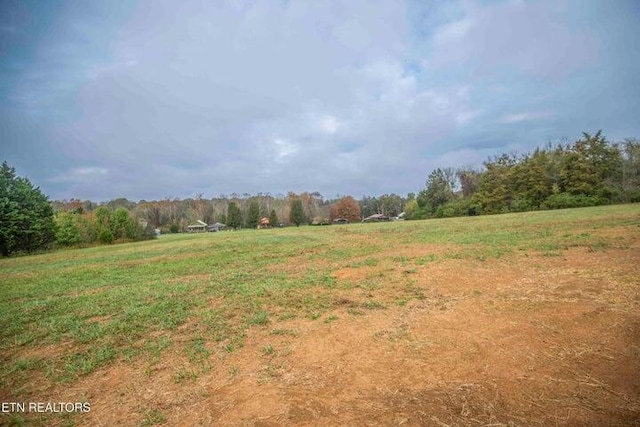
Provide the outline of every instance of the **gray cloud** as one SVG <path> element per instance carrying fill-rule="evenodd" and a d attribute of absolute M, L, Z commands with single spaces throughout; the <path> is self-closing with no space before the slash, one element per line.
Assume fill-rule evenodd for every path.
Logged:
<path fill-rule="evenodd" d="M 443 25 L 433 38 L 434 53 L 431 60 L 435 66 L 445 66 L 460 63 L 474 67 L 475 71 L 484 74 L 493 72 L 496 67 L 511 69 L 540 78 L 551 79 L 567 77 L 573 72 L 596 61 L 600 48 L 598 41 L 586 28 L 572 28 L 570 17 L 575 11 L 568 8 L 566 3 L 529 2 L 520 0 L 511 0 L 483 6 L 468 2 L 464 18 Z"/>
<path fill-rule="evenodd" d="M 572 3 L 507 1 L 486 3 L 457 3 L 377 1 L 327 2 L 180 2 L 166 1 L 139 1 L 125 7 L 108 2 L 75 8 L 64 3 L 51 24 L 52 39 L 42 36 L 33 49 L 35 57 L 5 93 L 7 125 L 11 141 L 31 141 L 31 158 L 21 144 L 14 144 L 7 153 L 54 198 L 80 197 L 101 200 L 123 196 L 135 199 L 266 191 L 274 192 L 318 190 L 327 195 L 418 191 L 432 167 L 480 163 L 490 154 L 515 148 L 525 150 L 550 139 L 575 136 L 593 122 L 602 127 L 637 131 L 637 126 L 613 120 L 594 122 L 595 110 L 579 118 L 575 107 L 587 99 L 584 93 L 604 85 L 597 70 L 610 70 L 604 62 L 614 54 L 601 48 L 612 40 L 580 23 L 581 8 Z M 634 105 L 634 94 L 610 87 L 623 105 Z M 629 70 L 638 63 L 625 61 L 622 70 Z"/>

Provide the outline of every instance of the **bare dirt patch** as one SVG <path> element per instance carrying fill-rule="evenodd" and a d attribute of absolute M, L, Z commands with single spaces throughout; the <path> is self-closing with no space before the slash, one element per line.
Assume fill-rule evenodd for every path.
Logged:
<path fill-rule="evenodd" d="M 177 346 L 156 359 L 121 362 L 88 375 L 71 386 L 55 386 L 37 400 L 74 401 L 85 399 L 91 402 L 91 413 L 74 416 L 75 425 L 99 426 L 164 424 L 169 425 L 269 426 L 400 425 L 404 426 L 485 425 L 541 426 L 551 425 L 606 426 L 640 425 L 640 252 L 632 248 L 593 252 L 586 248 L 572 248 L 555 257 L 520 254 L 484 261 L 447 260 L 407 265 L 389 253 L 380 254 L 380 262 L 334 270 L 335 280 L 354 283 L 354 288 L 331 289 L 333 309 L 316 320 L 301 317 L 248 328 L 244 347 L 227 352 L 222 343 L 206 342 L 207 356 L 193 361 Z M 367 288 L 363 283 L 370 276 L 379 276 L 384 286 Z M 174 342 L 188 341 L 180 338 L 194 324 L 187 322 L 176 334 Z M 379 300 L 383 307 L 366 308 L 362 301 Z M 61 425 L 63 420 L 53 417 L 49 425 Z M 395 299 L 400 292 L 410 297 L 400 302 Z M 411 248 L 404 256 L 414 256 L 418 248 Z M 211 300 L 212 305 L 224 304 L 224 300 Z M 429 248 L 419 255 L 434 253 Z"/>

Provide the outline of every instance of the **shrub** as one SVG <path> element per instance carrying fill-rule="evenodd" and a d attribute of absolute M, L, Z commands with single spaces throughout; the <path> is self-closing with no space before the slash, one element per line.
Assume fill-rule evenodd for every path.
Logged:
<path fill-rule="evenodd" d="M 604 204 L 607 201 L 596 196 L 589 196 L 582 194 L 575 195 L 569 193 L 563 192 L 561 193 L 553 194 L 546 199 L 542 204 L 543 208 L 550 209 L 558 209 L 582 207 L 595 206 Z"/>
<path fill-rule="evenodd" d="M 113 234 L 110 229 L 106 228 L 103 228 L 98 234 L 98 239 L 100 243 L 109 244 L 113 243 L 114 239 L 115 239 Z"/>
<path fill-rule="evenodd" d="M 464 198 L 450 202 L 438 207 L 434 216 L 441 218 L 452 217 L 481 215 L 482 211 L 481 205 L 474 203 L 471 198 Z"/>

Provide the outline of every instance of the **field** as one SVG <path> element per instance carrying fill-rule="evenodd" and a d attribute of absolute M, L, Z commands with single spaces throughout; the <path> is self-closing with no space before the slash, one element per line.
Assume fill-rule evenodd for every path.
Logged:
<path fill-rule="evenodd" d="M 640 425 L 640 205 L 620 206 L 437 220 L 163 236 L 154 241 L 65 251 L 0 260 L 0 402 L 77 402 L 90 404 L 90 412 L 54 413 L 13 412 L 0 414 L 0 425 L 93 426 L 211 425 L 224 426 L 335 426 L 350 425 L 455 426 Z"/>

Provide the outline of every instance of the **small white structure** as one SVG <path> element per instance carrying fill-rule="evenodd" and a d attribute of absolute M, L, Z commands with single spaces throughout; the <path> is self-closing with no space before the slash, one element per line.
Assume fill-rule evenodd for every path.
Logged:
<path fill-rule="evenodd" d="M 208 225 L 204 222 L 200 220 L 195 221 L 197 222 L 196 224 L 188 225 L 187 228 L 189 232 L 203 232 L 207 231 L 207 229 Z"/>

